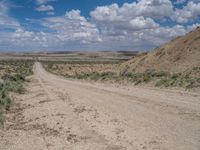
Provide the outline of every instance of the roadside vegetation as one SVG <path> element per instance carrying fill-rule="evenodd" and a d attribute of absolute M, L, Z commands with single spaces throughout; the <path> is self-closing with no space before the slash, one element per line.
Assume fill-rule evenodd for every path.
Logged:
<path fill-rule="evenodd" d="M 196 67 L 188 71 L 177 73 L 171 73 L 164 71 L 148 70 L 143 73 L 124 72 L 122 71 L 119 75 L 127 79 L 137 85 L 138 84 L 153 82 L 156 87 L 174 87 L 191 88 L 196 88 L 200 87 L 200 67 Z"/>
<path fill-rule="evenodd" d="M 23 83 L 26 81 L 25 78 L 25 77 L 30 75 L 32 74 L 32 70 L 33 62 L 31 61 L 15 61 L 11 60 L 13 61 L 0 61 L 0 70 L 1 68 L 0 77 L 0 124 L 2 125 L 4 121 L 4 114 L 5 112 L 10 110 L 10 108 L 12 101 L 10 97 L 9 96 L 9 92 L 23 93 L 24 91 Z"/>
<path fill-rule="evenodd" d="M 80 64 L 80 63 L 75 64 L 75 63 L 71 64 L 65 63 L 58 62 L 60 63 L 50 62 L 46 62 L 44 63 L 43 63 L 46 70 L 52 73 L 59 75 L 61 75 L 67 78 L 86 80 L 103 81 L 113 81 L 119 83 L 131 83 L 135 85 L 151 83 L 157 87 L 180 87 L 188 89 L 195 88 L 199 88 L 200 86 L 200 67 L 196 67 L 188 71 L 183 72 L 179 73 L 171 73 L 166 71 L 148 70 L 142 73 L 138 73 L 133 71 L 132 72 L 127 69 L 121 70 L 115 66 L 113 66 L 113 69 L 107 70 L 105 62 L 105 68 L 99 67 L 100 69 L 101 70 L 95 69 L 89 71 L 86 69 L 79 69 L 85 67 L 84 63 Z M 74 70 L 71 68 L 76 68 L 77 66 L 75 65 L 78 65 L 79 70 Z M 98 68 L 98 64 L 94 67 Z M 68 67 L 63 67 L 66 66 Z"/>

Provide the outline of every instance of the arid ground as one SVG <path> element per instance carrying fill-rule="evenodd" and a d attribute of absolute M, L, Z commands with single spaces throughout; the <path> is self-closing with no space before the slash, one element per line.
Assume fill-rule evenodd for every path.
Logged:
<path fill-rule="evenodd" d="M 93 83 L 67 79 L 49 73 L 45 71 L 40 63 L 34 63 L 34 74 L 30 78 L 30 82 L 26 83 L 26 91 L 24 95 L 11 94 L 14 103 L 13 107 L 7 115 L 7 119 L 4 125 L 4 128 L 0 130 L 0 149 L 5 150 L 61 150 L 65 149 L 80 150 L 120 150 L 124 149 L 137 150 L 143 149 L 154 150 L 200 150 L 200 94 L 181 91 L 150 88 L 146 88 L 131 86 L 122 86 L 114 84 L 100 83 Z"/>

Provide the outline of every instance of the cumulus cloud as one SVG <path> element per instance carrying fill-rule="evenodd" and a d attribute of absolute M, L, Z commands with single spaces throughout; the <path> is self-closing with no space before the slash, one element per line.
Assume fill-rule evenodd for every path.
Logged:
<path fill-rule="evenodd" d="M 142 38 L 143 39 L 150 42 L 151 43 L 153 44 L 151 45 L 158 46 L 165 43 L 167 41 L 169 41 L 174 38 L 178 36 L 186 34 L 186 32 L 187 32 L 185 27 L 180 25 L 176 25 L 172 27 L 161 27 L 154 30 L 155 29 L 151 29 L 147 31 L 144 31 Z"/>
<path fill-rule="evenodd" d="M 78 10 L 71 10 L 73 11 L 66 12 L 65 16 L 57 17 L 53 17 L 45 18 L 43 22 L 41 23 L 45 26 L 55 31 L 55 34 L 60 41 L 76 41 L 82 43 L 87 43 L 99 41 L 101 40 L 99 36 L 99 32 L 95 24 L 88 22 L 86 18 L 80 15 L 80 11 Z"/>
<path fill-rule="evenodd" d="M 188 3 L 188 4 L 181 9 L 176 9 L 175 12 L 172 17 L 173 20 L 179 23 L 187 23 L 189 21 L 193 20 L 198 17 L 200 16 L 200 3 L 195 3 L 191 1 L 189 2 Z"/>
<path fill-rule="evenodd" d="M 131 20 L 130 19 L 130 24 L 131 28 L 133 28 L 135 30 L 150 29 L 159 27 L 159 24 L 155 23 L 153 19 L 149 18 L 147 18 L 145 19 L 142 15 L 141 17 L 137 17 Z"/>
<path fill-rule="evenodd" d="M 13 32 L 0 32 L 0 50 L 26 50 L 24 49 L 30 50 L 32 49 L 37 45 L 39 49 L 39 45 L 41 46 L 42 45 L 38 44 L 35 42 L 33 40 L 35 36 L 35 33 L 23 30 L 23 29 L 18 28 Z"/>
<path fill-rule="evenodd" d="M 129 3 L 125 3 L 120 7 L 119 8 L 118 4 L 114 4 L 107 6 L 102 6 L 98 7 L 90 13 L 92 19 L 99 28 L 104 36 L 108 35 L 111 36 L 111 35 L 115 36 L 114 39 L 117 39 L 117 35 L 121 40 L 124 34 L 125 35 L 130 38 L 127 34 L 133 34 L 133 32 L 150 29 L 154 29 L 159 28 L 159 24 L 154 20 L 157 19 L 162 19 L 170 16 L 173 12 L 173 6 L 170 0 L 139 0 L 136 2 Z"/>
<path fill-rule="evenodd" d="M 145 17 L 156 18 L 170 17 L 173 12 L 173 6 L 170 0 L 139 0 L 136 2 L 129 3 L 125 3 L 120 7 L 119 8 L 118 4 L 114 4 L 107 6 L 102 6 L 98 7 L 93 11 L 90 13 L 92 17 L 94 20 L 103 22 L 110 21 L 117 21 L 126 20 L 137 17 L 141 16 Z"/>
<path fill-rule="evenodd" d="M 125 3 L 121 6 L 114 4 L 106 6 L 101 6 L 96 8 L 90 12 L 90 16 L 87 18 L 81 15 L 80 10 L 71 10 L 60 16 L 48 17 L 42 19 L 36 20 L 27 19 L 27 22 L 33 21 L 37 25 L 43 26 L 44 31 L 29 31 L 23 28 L 23 26 L 16 20 L 9 15 L 9 7 L 4 3 L 0 2 L 0 27 L 8 27 L 13 30 L 10 31 L 0 31 L 0 49 L 11 49 L 13 48 L 23 50 L 74 50 L 72 49 L 79 50 L 84 49 L 89 50 L 93 49 L 98 50 L 132 50 L 151 49 L 171 40 L 176 37 L 185 34 L 189 31 L 195 29 L 199 24 L 198 22 L 187 25 L 181 23 L 188 23 L 191 20 L 193 20 L 199 16 L 199 4 L 197 0 L 188 2 L 183 8 L 175 9 L 171 1 L 169 0 L 138 0 L 135 2 L 129 3 Z M 38 7 L 38 11 L 44 12 L 54 16 L 54 8 L 47 3 L 54 0 L 37 0 Z M 165 25 L 165 20 L 170 20 L 176 25 Z M 163 24 L 160 23 L 164 20 Z"/>

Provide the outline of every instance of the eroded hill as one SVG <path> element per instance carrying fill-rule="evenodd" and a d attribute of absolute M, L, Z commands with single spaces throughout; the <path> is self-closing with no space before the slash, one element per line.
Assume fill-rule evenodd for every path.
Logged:
<path fill-rule="evenodd" d="M 199 26 L 196 30 L 192 31 L 184 36 L 179 37 L 164 45 L 148 53 L 141 55 L 130 60 L 129 61 L 122 64 L 122 69 L 126 68 L 131 71 L 138 72 L 144 72 L 147 70 L 161 70 L 171 72 L 181 72 L 195 68 L 200 66 L 200 28 Z"/>

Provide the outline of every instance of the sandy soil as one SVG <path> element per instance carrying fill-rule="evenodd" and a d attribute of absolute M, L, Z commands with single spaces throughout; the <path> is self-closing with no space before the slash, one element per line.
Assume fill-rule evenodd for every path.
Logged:
<path fill-rule="evenodd" d="M 46 72 L 42 67 L 40 63 L 36 63 L 34 67 L 34 75 L 26 86 L 27 92 L 22 95 L 13 95 L 15 103 L 11 111 L 7 116 L 7 120 L 3 129 L 0 130 L 0 149 L 5 150 L 72 150 L 121 150 L 125 149 L 136 150 L 146 149 L 151 150 L 200 150 L 200 93 L 189 93 L 181 91 L 160 90 L 156 89 L 126 86 L 121 86 L 97 83 L 87 83 L 79 81 L 68 80 Z"/>

